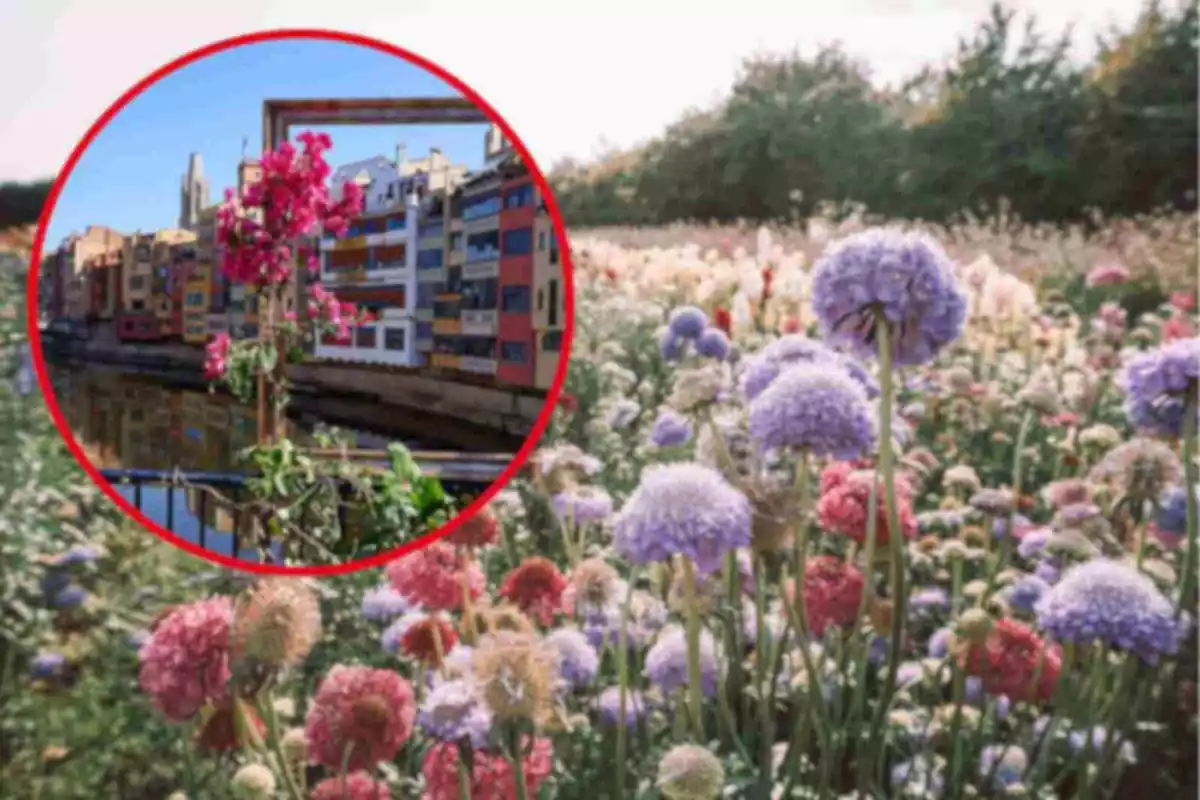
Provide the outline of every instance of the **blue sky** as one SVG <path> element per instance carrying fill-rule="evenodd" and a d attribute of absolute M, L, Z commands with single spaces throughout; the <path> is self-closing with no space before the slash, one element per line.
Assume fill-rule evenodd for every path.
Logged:
<path fill-rule="evenodd" d="M 191 152 L 200 152 L 210 185 L 210 202 L 220 202 L 225 188 L 234 186 L 245 137 L 249 157 L 257 156 L 261 147 L 261 112 L 264 99 L 435 96 L 456 96 L 458 92 L 435 76 L 401 59 L 368 48 L 327 41 L 297 40 L 267 42 L 234 48 L 195 62 L 163 79 L 138 96 L 100 132 L 78 162 L 59 197 L 47 231 L 47 246 L 53 246 L 71 232 L 81 232 L 89 224 L 106 225 L 126 233 L 172 227 L 177 223 L 181 180 Z M 426 156 L 430 147 L 439 147 L 453 163 L 475 168 L 482 164 L 485 125 L 332 126 L 324 129 L 334 142 L 326 157 L 335 166 L 378 155 L 394 157 L 397 144 L 404 143 L 410 158 Z M 293 139 L 305 128 L 291 130 Z"/>

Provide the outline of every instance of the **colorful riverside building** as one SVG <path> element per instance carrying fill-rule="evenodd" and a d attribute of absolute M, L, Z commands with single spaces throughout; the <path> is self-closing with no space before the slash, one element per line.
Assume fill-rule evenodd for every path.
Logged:
<path fill-rule="evenodd" d="M 136 233 L 125 238 L 122 260 L 121 306 L 115 317 L 116 334 L 121 340 L 140 341 L 154 341 L 174 335 L 173 319 L 178 319 L 182 326 L 183 308 L 176 316 L 173 297 L 173 245 L 194 245 L 195 233 L 178 229 L 166 229 L 153 233 Z M 182 261 L 185 251 L 178 251 Z M 192 253 L 187 260 L 195 260 Z"/>
<path fill-rule="evenodd" d="M 495 129 L 489 132 L 486 167 L 468 177 L 449 202 L 450 216 L 446 226 L 447 282 L 436 298 L 434 317 L 434 354 L 430 364 L 440 369 L 493 377 L 497 383 L 548 390 L 556 373 L 564 312 L 564 297 L 557 242 L 548 212 L 529 171 Z"/>
<path fill-rule="evenodd" d="M 363 188 L 364 212 L 352 221 L 345 237 L 339 241 L 327 236 L 320 239 L 320 281 L 342 301 L 372 312 L 377 322 L 356 328 L 347 342 L 328 335 L 316 344 L 314 355 L 319 359 L 413 367 L 425 365 L 425 353 L 432 348 L 432 298 L 441 273 L 445 247 L 441 217 L 446 195 L 466 175 L 466 167 L 452 166 L 442 152 L 432 148 L 428 157 L 414 161 L 407 159 L 401 146 L 394 161 L 381 156 L 342 166 L 332 175 L 332 199 L 340 200 L 340 186 L 351 180 Z"/>

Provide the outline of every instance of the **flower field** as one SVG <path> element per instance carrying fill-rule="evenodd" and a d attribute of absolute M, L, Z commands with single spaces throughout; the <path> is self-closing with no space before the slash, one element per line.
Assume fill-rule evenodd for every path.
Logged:
<path fill-rule="evenodd" d="M 0 796 L 71 798 L 575 798 L 1192 797 L 1196 790 L 1197 395 L 1195 218 L 1155 217 L 1082 231 L 1005 227 L 989 220 L 955 228 L 873 228 L 858 218 L 780 231 L 686 228 L 581 232 L 571 241 L 577 281 L 576 330 L 565 397 L 528 473 L 456 534 L 378 569 L 325 580 L 263 579 L 212 569 L 121 520 L 67 456 L 35 395 L 15 379 L 3 397 L 4 511 L 0 516 Z M 6 303 L 19 302 L 19 274 L 6 275 Z"/>

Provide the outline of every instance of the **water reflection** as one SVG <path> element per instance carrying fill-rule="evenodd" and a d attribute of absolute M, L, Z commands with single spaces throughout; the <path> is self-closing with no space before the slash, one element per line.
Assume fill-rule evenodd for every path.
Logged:
<path fill-rule="evenodd" d="M 123 468 L 217 472 L 244 472 L 236 454 L 255 443 L 257 431 L 257 411 L 226 396 L 168 383 L 153 376 L 123 373 L 113 368 L 91 365 L 85 368 L 52 366 L 48 369 L 58 404 L 83 453 L 97 469 Z M 151 520 L 184 539 L 217 553 L 253 560 L 262 559 L 253 546 L 257 539 L 253 518 L 235 507 L 247 498 L 234 489 L 220 488 L 221 498 L 203 489 L 119 484 L 113 488 Z M 390 441 L 401 441 L 413 450 L 421 447 L 421 442 L 337 426 L 358 448 L 384 449 Z M 285 434 L 301 445 L 314 443 L 313 433 L 325 424 L 313 419 L 288 419 Z M 276 558 L 281 555 L 277 544 L 269 548 Z"/>

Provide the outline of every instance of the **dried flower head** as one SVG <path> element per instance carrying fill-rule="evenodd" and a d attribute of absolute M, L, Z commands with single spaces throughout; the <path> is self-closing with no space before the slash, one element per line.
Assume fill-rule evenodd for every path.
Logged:
<path fill-rule="evenodd" d="M 313 590 L 303 581 L 289 578 L 268 578 L 258 583 L 251 591 L 247 599 L 238 606 L 234 622 L 238 639 L 238 655 L 257 663 L 275 668 L 293 667 L 306 657 L 320 636 L 321 620 L 319 603 Z"/>
<path fill-rule="evenodd" d="M 555 655 L 536 636 L 508 631 L 499 631 L 482 636 L 472 654 L 472 663 L 481 695 L 494 716 L 499 720 L 512 719 L 538 720 L 548 713 L 553 697 L 553 677 L 555 669 Z"/>
<path fill-rule="evenodd" d="M 659 764 L 657 786 L 663 797 L 669 800 L 714 800 L 721 795 L 725 781 L 724 768 L 720 761 L 708 748 L 696 745 L 681 744 L 674 747 L 664 755 Z"/>

